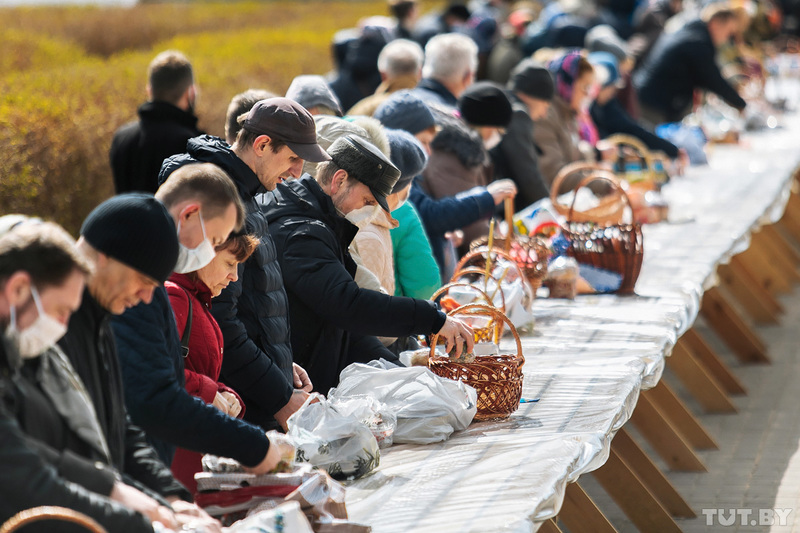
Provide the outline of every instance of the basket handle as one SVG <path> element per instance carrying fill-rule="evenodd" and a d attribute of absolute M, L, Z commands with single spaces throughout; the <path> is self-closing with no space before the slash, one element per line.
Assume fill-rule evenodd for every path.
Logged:
<path fill-rule="evenodd" d="M 41 506 L 21 511 L 6 521 L 0 528 L 0 533 L 11 533 L 31 523 L 39 521 L 55 519 L 76 524 L 83 527 L 93 533 L 108 533 L 105 529 L 93 519 L 82 513 L 67 508 L 55 506 Z"/>
<path fill-rule="evenodd" d="M 633 147 L 637 150 L 647 166 L 647 171 L 652 172 L 654 169 L 652 153 L 644 143 L 639 139 L 631 135 L 625 134 L 613 134 L 604 140 L 615 146 L 626 145 Z"/>
<path fill-rule="evenodd" d="M 633 214 L 633 208 L 630 200 L 618 180 L 614 177 L 605 176 L 599 173 L 595 174 L 591 175 L 584 178 L 575 189 L 575 191 L 567 218 L 567 223 L 571 222 L 578 190 L 595 181 L 605 181 L 611 184 L 613 188 L 619 191 Z"/>
<path fill-rule="evenodd" d="M 486 305 L 473 303 L 463 306 L 448 313 L 448 316 L 455 316 L 459 314 L 474 315 L 488 315 L 495 320 L 501 320 L 508 326 L 514 337 L 517 349 L 517 354 L 522 360 L 523 365 L 525 361 L 522 349 L 520 337 L 515 327 L 508 317 L 497 309 Z M 429 358 L 435 357 L 435 351 L 439 336 L 438 332 L 433 337 L 430 344 L 431 346 L 429 354 Z"/>
<path fill-rule="evenodd" d="M 551 203 L 556 204 L 559 193 L 560 187 L 565 179 L 572 174 L 576 172 L 587 171 L 593 172 L 606 170 L 597 164 L 583 161 L 578 161 L 566 165 L 558 172 L 551 185 L 550 190 L 550 195 Z"/>
<path fill-rule="evenodd" d="M 431 300 L 435 301 L 440 297 L 449 291 L 450 288 L 460 286 L 471 288 L 479 292 L 485 299 L 488 305 L 495 307 L 492 300 L 485 291 L 474 285 L 464 282 L 450 282 L 439 289 L 432 295 Z M 503 291 L 499 290 L 501 297 L 501 311 L 505 313 L 505 297 Z"/>
<path fill-rule="evenodd" d="M 522 270 L 517 261 L 512 258 L 510 254 L 496 247 L 490 249 L 482 250 L 483 245 L 467 253 L 459 262 L 455 267 L 456 272 L 451 279 L 451 281 L 456 281 L 456 274 L 460 274 L 472 267 L 466 266 L 470 261 L 477 257 L 484 257 L 486 253 L 493 253 L 509 262 L 515 268 L 517 273 L 524 282 L 526 279 Z M 542 247 L 536 247 L 534 250 L 537 255 L 537 260 L 541 260 L 540 254 L 542 249 L 547 250 L 542 243 Z M 490 275 L 494 281 L 498 281 L 495 277 Z M 473 273 L 471 270 L 465 273 Z"/>
<path fill-rule="evenodd" d="M 505 198 L 504 201 L 505 221 L 507 226 L 507 235 L 506 240 L 504 244 L 504 250 L 507 254 L 510 250 L 511 244 L 511 240 L 514 234 L 513 218 L 514 210 L 513 198 Z"/>

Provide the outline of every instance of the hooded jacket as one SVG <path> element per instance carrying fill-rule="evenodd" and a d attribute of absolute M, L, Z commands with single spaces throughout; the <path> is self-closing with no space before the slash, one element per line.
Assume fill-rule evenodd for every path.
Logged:
<path fill-rule="evenodd" d="M 431 144 L 432 152 L 427 165 L 423 171 L 421 185 L 426 192 L 436 199 L 450 197 L 477 187 L 484 187 L 488 184 L 489 158 L 479 135 L 463 126 L 448 121 L 437 134 Z M 464 230 L 464 241 L 460 251 L 464 254 L 473 240 L 488 234 L 489 226 L 488 219 L 490 212 L 460 228 Z"/>
<path fill-rule="evenodd" d="M 706 23 L 701 20 L 695 20 L 673 34 L 665 34 L 656 42 L 646 60 L 634 75 L 633 81 L 643 107 L 648 107 L 662 114 L 667 122 L 679 122 L 691 107 L 693 102 L 693 93 L 696 88 L 707 90 L 717 94 L 731 106 L 741 110 L 745 108 L 746 103 L 732 86 L 724 79 L 716 62 L 716 49 Z"/>
<path fill-rule="evenodd" d="M 127 124 L 118 129 L 113 138 L 109 154 L 116 194 L 138 191 L 155 193 L 159 185 L 158 176 L 163 162 L 167 157 L 185 152 L 187 140 L 202 133 L 197 127 L 198 118 L 191 111 L 185 111 L 169 103 L 161 101 L 153 101 L 143 104 L 138 110 L 139 120 Z"/>
<path fill-rule="evenodd" d="M 246 420 L 268 429 L 276 427 L 272 416 L 288 403 L 293 389 L 293 373 L 287 297 L 275 248 L 266 220 L 253 196 L 264 190 L 256 175 L 230 148 L 222 139 L 205 135 L 190 140 L 187 144 L 188 153 L 172 157 L 165 161 L 159 179 L 162 183 L 176 168 L 199 161 L 213 163 L 225 170 L 236 184 L 246 209 L 245 230 L 260 239 L 261 243 L 247 261 L 239 267 L 239 280 L 230 284 L 215 300 L 212 312 L 222 332 L 225 344 L 221 375 L 221 381 L 237 391 L 247 405 Z"/>
<path fill-rule="evenodd" d="M 299 179 L 282 184 L 261 199 L 280 260 L 289 302 L 295 360 L 307 370 L 316 389 L 324 393 L 337 384 L 340 371 L 349 364 L 383 358 L 393 361 L 397 358 L 379 342 L 375 335 L 396 337 L 436 332 L 443 326 L 446 316 L 430 301 L 391 296 L 358 287 L 354 280 L 356 265 L 347 250 L 358 228 L 338 214 L 331 199 L 311 177 L 307 175 Z"/>

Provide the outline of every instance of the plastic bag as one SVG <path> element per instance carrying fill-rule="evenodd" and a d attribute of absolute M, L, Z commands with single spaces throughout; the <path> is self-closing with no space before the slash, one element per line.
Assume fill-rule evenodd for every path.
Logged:
<path fill-rule="evenodd" d="M 340 384 L 329 392 L 329 397 L 336 400 L 359 395 L 371 396 L 387 406 L 398 418 L 393 438 L 395 443 L 407 443 L 426 444 L 446 440 L 453 432 L 465 429 L 471 422 L 477 412 L 477 394 L 475 389 L 462 383 L 436 376 L 428 368 L 420 367 L 381 369 L 358 363 L 354 363 L 345 368 L 340 375 Z"/>
<path fill-rule="evenodd" d="M 300 504 L 295 501 L 290 501 L 280 505 L 273 509 L 259 512 L 238 522 L 228 529 L 230 533 L 248 533 L 252 532 L 275 533 L 280 533 L 288 531 L 295 533 L 313 533 L 311 526 L 300 508 Z"/>
<path fill-rule="evenodd" d="M 339 412 L 344 415 L 352 415 L 364 424 L 372 433 L 376 437 L 379 447 L 383 449 L 391 446 L 393 442 L 393 435 L 397 422 L 396 416 L 383 404 L 372 397 L 364 395 L 344 398 L 330 399 L 331 405 Z"/>
<path fill-rule="evenodd" d="M 296 446 L 296 461 L 307 462 L 326 471 L 335 479 L 356 479 L 368 473 L 378 466 L 380 459 L 380 453 L 377 441 L 371 431 L 354 416 L 341 414 L 321 394 L 312 394 L 300 409 L 288 419 L 288 434 Z"/>

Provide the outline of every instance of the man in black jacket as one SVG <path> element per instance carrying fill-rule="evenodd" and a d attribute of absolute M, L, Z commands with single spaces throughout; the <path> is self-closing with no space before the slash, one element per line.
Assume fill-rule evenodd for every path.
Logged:
<path fill-rule="evenodd" d="M 316 389 L 324 393 L 337 384 L 340 371 L 349 364 L 383 358 L 396 361 L 396 357 L 374 336 L 398 336 L 437 333 L 446 341 L 448 352 L 453 346 L 460 355 L 465 341 L 468 350 L 472 350 L 472 333 L 462 322 L 446 316 L 432 301 L 392 296 L 359 287 L 354 280 L 356 264 L 347 250 L 358 228 L 345 217 L 362 209 L 379 206 L 388 212 L 386 198 L 401 173 L 374 145 L 349 134 L 336 140 L 328 150 L 332 160 L 319 166 L 316 180 L 308 175 L 281 185 L 260 199 L 270 225 L 270 232 L 275 243 L 289 300 L 294 358 L 307 368 Z"/>
<path fill-rule="evenodd" d="M 679 121 L 691 111 L 694 90 L 699 88 L 716 93 L 730 105 L 741 111 L 747 104 L 722 75 L 715 59 L 717 47 L 731 39 L 737 28 L 736 12 L 729 8 L 713 5 L 704 10 L 702 18 L 689 23 L 679 31 L 659 38 L 647 59 L 632 78 L 641 103 L 641 118 L 650 125 Z"/>
<path fill-rule="evenodd" d="M 115 133 L 110 150 L 110 158 L 116 194 L 137 191 L 155 193 L 158 187 L 158 174 L 165 158 L 185 151 L 187 140 L 202 133 L 197 127 L 197 118 L 194 113 L 196 91 L 191 64 L 184 55 L 176 51 L 166 51 L 155 57 L 148 69 L 147 102 L 138 109 L 139 120 L 124 125 Z"/>
<path fill-rule="evenodd" d="M 64 506 L 85 513 L 109 530 L 124 532 L 153 532 L 149 520 L 158 519 L 169 524 L 172 520 L 166 507 L 124 482 L 109 457 L 110 451 L 96 419 L 92 404 L 65 356 L 52 346 L 64 332 L 71 313 L 78 308 L 91 265 L 76 249 L 74 240 L 57 225 L 23 217 L 3 217 L 0 241 L 0 344 L 0 523 L 23 509 L 44 505 Z M 30 530 L 49 531 L 53 527 L 48 528 L 32 526 Z"/>
<path fill-rule="evenodd" d="M 538 153 L 533 138 L 534 121 L 544 118 L 554 95 L 554 83 L 548 70 L 532 60 L 525 60 L 512 70 L 508 86 L 508 96 L 512 104 L 512 118 L 499 145 L 489 150 L 489 154 L 494 165 L 494 178 L 509 178 L 516 184 L 517 194 L 514 198 L 515 210 L 518 211 L 549 195 L 549 190 L 538 166 Z"/>
<path fill-rule="evenodd" d="M 214 163 L 224 169 L 234 181 L 247 211 L 245 225 L 247 233 L 257 236 L 261 242 L 255 252 L 240 268 L 238 281 L 231 283 L 214 301 L 212 313 L 219 324 L 223 335 L 225 356 L 222 363 L 221 380 L 240 394 L 246 405 L 245 419 L 266 429 L 274 428 L 276 421 L 284 427 L 289 416 L 302 405 L 310 388 L 305 371 L 293 363 L 290 336 L 288 303 L 276 250 L 268 230 L 266 219 L 259 209 L 254 197 L 258 193 L 275 188 L 276 184 L 287 177 L 300 175 L 304 159 L 317 163 L 329 158 L 316 142 L 316 128 L 312 117 L 302 106 L 286 98 L 271 98 L 256 103 L 246 116 L 240 117 L 242 126 L 233 145 L 229 147 L 221 138 L 202 136 L 188 141 L 188 152 L 165 160 L 159 179 L 163 182 L 174 171 L 184 165 L 199 161 Z"/>

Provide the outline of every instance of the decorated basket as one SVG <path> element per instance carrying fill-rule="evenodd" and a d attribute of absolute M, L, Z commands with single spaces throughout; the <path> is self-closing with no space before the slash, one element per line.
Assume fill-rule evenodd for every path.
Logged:
<path fill-rule="evenodd" d="M 624 191 L 618 187 L 610 190 L 605 186 L 607 194 L 600 198 L 598 205 L 582 211 L 574 210 L 574 201 L 581 183 L 588 177 L 599 177 L 606 178 L 616 181 L 613 173 L 593 163 L 581 162 L 576 162 L 565 166 L 558 173 L 551 186 L 551 201 L 553 209 L 558 213 L 574 222 L 593 222 L 599 224 L 618 224 L 622 222 L 626 205 L 631 205 L 627 199 L 623 199 Z M 573 202 L 569 205 L 559 203 L 559 196 L 569 191 L 574 191 Z"/>
<path fill-rule="evenodd" d="M 641 225 L 637 223 L 629 224 L 622 223 L 601 225 L 573 220 L 571 208 L 567 218 L 565 233 L 570 242 L 569 254 L 575 258 L 578 263 L 617 273 L 622 276 L 621 286 L 614 292 L 621 294 L 630 294 L 634 292 L 635 283 L 639 275 L 643 259 L 643 235 Z M 616 179 L 599 176 L 589 176 L 578 187 L 584 187 L 597 180 L 606 180 L 614 187 L 620 187 Z M 622 196 L 630 207 L 627 195 L 620 189 Z"/>
<path fill-rule="evenodd" d="M 11 533 L 22 529 L 33 522 L 50 521 L 68 522 L 81 526 L 88 531 L 94 533 L 107 533 L 105 529 L 101 526 L 93 519 L 79 512 L 64 507 L 48 506 L 42 506 L 25 510 L 18 513 L 6 521 L 0 528 L 0 533 Z M 54 524 L 50 530 L 55 531 L 61 530 Z"/>
<path fill-rule="evenodd" d="M 486 279 L 486 273 L 484 269 L 480 269 L 476 267 L 467 267 L 456 272 L 453 277 L 450 283 L 441 289 L 440 291 L 446 288 L 458 286 L 466 286 L 478 290 L 486 300 L 487 306 L 495 308 L 494 301 L 494 294 L 490 295 L 484 290 L 480 289 L 476 284 Z M 497 343 L 503 335 L 504 322 L 495 320 L 493 317 L 484 317 L 486 320 L 475 320 L 470 321 L 473 331 L 475 342 L 493 342 Z M 505 314 L 505 296 L 500 286 L 501 280 L 496 280 L 490 273 L 488 278 L 494 281 L 501 296 L 502 308 L 498 310 L 502 313 Z M 435 300 L 437 296 L 435 293 L 432 298 Z M 460 306 L 457 310 L 465 306 Z"/>
<path fill-rule="evenodd" d="M 428 363 L 429 369 L 439 376 L 463 382 L 475 388 L 477 392 L 477 409 L 476 420 L 505 419 L 518 409 L 521 397 L 523 380 L 522 367 L 525 361 L 519 336 L 513 325 L 505 315 L 495 308 L 480 304 L 469 304 L 451 312 L 449 316 L 490 316 L 494 321 L 506 323 L 513 335 L 516 345 L 516 354 L 484 355 L 475 356 L 474 361 L 468 362 L 456 360 L 436 354 L 435 350 L 438 334 L 432 340 Z"/>

